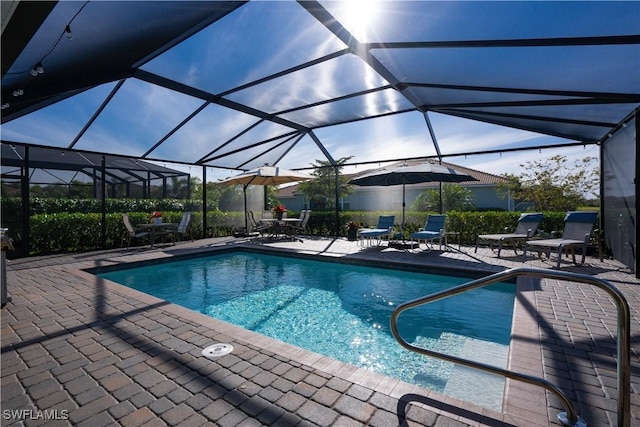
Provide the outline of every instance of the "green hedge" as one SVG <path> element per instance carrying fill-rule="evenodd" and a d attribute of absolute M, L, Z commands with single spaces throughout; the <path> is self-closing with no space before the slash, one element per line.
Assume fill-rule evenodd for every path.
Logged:
<path fill-rule="evenodd" d="M 448 231 L 460 232 L 461 244 L 475 244 L 477 234 L 489 234 L 504 233 L 506 228 L 509 232 L 515 229 L 520 212 L 491 211 L 479 212 L 463 212 L 452 211 L 447 212 L 446 227 Z M 358 222 L 363 227 L 375 226 L 379 215 L 395 215 L 396 228 L 400 231 L 402 220 L 402 212 L 391 211 L 379 212 L 345 212 L 341 214 L 341 236 L 346 236 L 346 225 L 348 221 Z M 539 229 L 541 233 L 562 232 L 564 225 L 565 212 L 544 212 L 544 217 Z M 405 238 L 425 225 L 428 212 L 415 212 L 411 211 L 405 213 Z M 335 213 L 322 212 L 318 214 L 314 212 L 310 220 L 311 224 L 316 216 L 316 221 L 323 223 L 323 228 L 332 230 L 335 223 Z"/>
<path fill-rule="evenodd" d="M 61 252 L 71 252 L 101 249 L 101 214 L 93 213 L 56 213 L 35 215 L 31 217 L 31 254 L 47 254 Z M 520 213 L 506 212 L 447 212 L 447 230 L 460 232 L 461 244 L 473 244 L 478 233 L 500 233 L 514 228 Z M 230 236 L 235 231 L 244 227 L 244 220 L 242 212 L 214 212 L 207 215 L 207 237 L 217 237 Z M 126 247 L 128 237 L 122 221 L 121 214 L 106 214 L 107 225 L 106 248 Z M 375 225 L 380 214 L 396 214 L 396 225 L 399 230 L 402 216 L 394 212 L 346 212 L 340 214 L 341 222 L 340 236 L 346 236 L 347 230 L 345 224 L 349 221 L 355 221 L 366 227 Z M 308 224 L 310 234 L 327 236 L 334 235 L 335 223 L 335 212 L 313 212 Z M 543 232 L 562 231 L 565 213 L 553 212 L 546 212 L 540 228 Z M 405 230 L 406 237 L 412 232 L 424 226 L 427 213 L 406 213 Z M 202 214 L 195 211 L 187 231 L 187 238 L 200 238 L 202 234 Z M 149 214 L 145 212 L 133 212 L 129 214 L 133 224 L 138 224 L 149 220 Z M 179 222 L 182 212 L 163 212 L 163 219 L 167 222 Z"/>
<path fill-rule="evenodd" d="M 30 255 L 83 251 L 102 249 L 101 240 L 101 214 L 93 213 L 57 213 L 33 215 L 30 219 L 31 234 L 30 247 Z M 243 213 L 212 212 L 207 215 L 207 236 L 214 237 L 229 236 L 237 229 L 243 226 Z M 124 226 L 121 213 L 108 213 L 106 217 L 106 248 L 115 248 L 126 247 L 128 240 L 128 233 Z M 202 213 L 194 212 L 186 234 L 185 239 L 200 238 L 202 234 Z M 133 225 L 150 221 L 148 212 L 129 212 L 129 216 Z M 182 212 L 163 212 L 163 221 L 178 223 L 182 217 Z M 138 241 L 131 244 L 140 244 Z"/>
<path fill-rule="evenodd" d="M 137 212 L 168 211 L 183 211 L 202 212 L 202 204 L 201 200 L 161 199 L 105 199 L 106 213 Z M 98 199 L 68 199 L 33 197 L 29 199 L 30 215 L 43 214 L 68 213 L 102 213 L 102 202 Z M 17 212 L 19 214 L 21 210 L 21 198 L 17 197 L 2 197 L 2 212 L 5 213 Z M 215 209 L 212 204 L 207 211 L 214 211 Z"/>
<path fill-rule="evenodd" d="M 30 208 L 32 212 L 30 219 L 31 234 L 30 255 L 94 250 L 102 248 L 101 235 L 101 205 L 99 200 L 80 200 L 32 198 Z M 183 211 L 194 211 L 187 233 L 187 238 L 199 238 L 203 237 L 201 203 L 196 201 L 172 200 L 107 199 L 106 248 L 126 247 L 128 235 L 122 221 L 121 212 L 128 212 L 133 224 L 149 221 L 149 213 L 155 210 L 162 210 L 164 222 L 179 222 Z M 520 213 L 499 211 L 467 212 L 447 212 L 447 230 L 460 232 L 461 244 L 473 244 L 478 233 L 501 233 L 515 228 Z M 243 212 L 224 212 L 213 210 L 207 214 L 207 231 L 203 234 L 207 237 L 229 236 L 245 226 Z M 402 211 L 346 211 L 339 214 L 338 236 L 346 236 L 347 231 L 346 224 L 350 221 L 358 222 L 362 227 L 375 226 L 379 215 L 395 215 L 398 231 L 402 221 Z M 2 226 L 8 227 L 16 245 L 20 246 L 20 235 L 21 211 L 19 198 L 2 198 Z M 336 228 L 336 217 L 334 211 L 313 211 L 307 226 L 311 235 L 334 236 Z M 545 212 L 540 228 L 543 233 L 562 230 L 565 212 Z M 423 226 L 428 213 L 408 211 L 405 217 L 405 236 Z M 289 212 L 289 216 L 297 218 L 298 212 Z"/>

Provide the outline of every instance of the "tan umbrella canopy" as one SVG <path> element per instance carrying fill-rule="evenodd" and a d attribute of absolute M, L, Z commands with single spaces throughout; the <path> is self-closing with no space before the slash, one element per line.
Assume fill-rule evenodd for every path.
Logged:
<path fill-rule="evenodd" d="M 275 166 L 264 166 L 247 171 L 219 182 L 223 184 L 236 185 L 276 185 L 303 181 L 313 179 L 314 176 L 293 170 L 285 169 Z"/>
<path fill-rule="evenodd" d="M 248 185 L 278 185 L 287 183 L 291 183 L 309 180 L 314 178 L 314 176 L 296 171 L 282 168 L 275 166 L 270 166 L 266 165 L 261 167 L 247 171 L 219 182 L 222 184 L 233 185 L 243 185 L 245 214 L 245 230 L 248 230 L 248 224 L 246 212 L 247 203 L 246 198 L 246 189 Z"/>

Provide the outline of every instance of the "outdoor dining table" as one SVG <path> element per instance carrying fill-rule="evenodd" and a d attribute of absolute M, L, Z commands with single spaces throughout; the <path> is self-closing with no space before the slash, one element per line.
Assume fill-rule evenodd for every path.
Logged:
<path fill-rule="evenodd" d="M 165 222 L 157 223 L 151 223 L 139 224 L 139 227 L 149 230 L 150 242 L 150 247 L 153 249 L 156 235 L 157 236 L 165 235 L 169 234 L 177 228 L 178 224 L 176 223 L 163 223 Z"/>
<path fill-rule="evenodd" d="M 263 218 L 259 221 L 270 225 L 270 231 L 273 236 L 278 236 L 281 231 L 285 235 L 291 234 L 287 232 L 293 230 L 293 226 L 301 223 L 301 218 L 284 218 L 280 219 L 274 218 Z"/>

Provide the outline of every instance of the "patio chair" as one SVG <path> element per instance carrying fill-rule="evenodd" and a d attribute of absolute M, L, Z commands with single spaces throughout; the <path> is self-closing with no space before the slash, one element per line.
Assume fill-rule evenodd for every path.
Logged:
<path fill-rule="evenodd" d="M 133 227 L 130 220 L 129 216 L 125 213 L 126 214 L 122 214 L 123 222 L 126 229 L 129 235 L 128 241 L 127 248 L 129 248 L 132 239 L 141 239 L 150 235 L 150 232 L 146 231 L 141 231 Z"/>
<path fill-rule="evenodd" d="M 391 236 L 395 220 L 395 215 L 380 215 L 378 221 L 378 222 L 375 228 L 361 229 L 358 230 L 358 241 L 363 245 L 366 239 L 370 245 L 372 239 L 376 239 L 379 246 L 383 238 L 387 238 L 388 241 L 391 237 Z"/>
<path fill-rule="evenodd" d="M 254 215 L 252 211 L 248 211 L 246 212 L 248 223 L 248 228 L 247 233 L 249 237 L 253 236 L 257 236 L 258 234 L 263 235 L 273 227 L 273 223 L 260 222 L 260 223 L 256 222 Z"/>
<path fill-rule="evenodd" d="M 311 210 L 302 210 L 300 213 L 300 222 L 292 225 L 295 234 L 298 234 L 307 232 L 307 226 L 309 219 L 311 215 Z"/>
<path fill-rule="evenodd" d="M 497 256 L 500 257 L 502 248 L 506 244 L 511 245 L 516 255 L 517 255 L 516 245 L 519 243 L 524 243 L 535 235 L 543 217 L 543 213 L 523 213 L 518 220 L 517 226 L 513 233 L 499 234 L 486 234 L 478 235 L 476 239 L 475 251 L 473 252 L 477 253 L 479 243 L 488 243 L 492 251 L 494 243 L 498 245 Z"/>
<path fill-rule="evenodd" d="M 191 220 L 192 212 L 184 212 L 180 221 L 176 229 L 172 231 L 171 235 L 173 239 L 174 245 L 176 237 L 179 237 L 180 241 L 185 236 L 189 224 Z"/>
<path fill-rule="evenodd" d="M 428 250 L 432 250 L 434 240 L 438 239 L 440 251 L 442 248 L 442 240 L 445 236 L 445 227 L 446 215 L 442 214 L 436 215 L 431 214 L 427 216 L 424 228 L 420 228 L 418 232 L 410 233 L 411 243 L 411 247 L 413 250 L 413 245 L 416 241 L 419 249 L 420 241 L 424 240 Z"/>
<path fill-rule="evenodd" d="M 556 252 L 557 258 L 557 268 L 560 268 L 561 257 L 565 250 L 571 250 L 574 265 L 576 263 L 575 256 L 576 247 L 582 250 L 582 258 L 581 263 L 584 264 L 588 245 L 594 225 L 598 216 L 598 212 L 571 211 L 566 214 L 564 222 L 565 224 L 562 237 L 554 239 L 530 240 L 526 241 L 523 255 L 526 255 L 527 250 L 537 251 L 539 256 L 544 251 L 549 259 L 552 250 Z"/>

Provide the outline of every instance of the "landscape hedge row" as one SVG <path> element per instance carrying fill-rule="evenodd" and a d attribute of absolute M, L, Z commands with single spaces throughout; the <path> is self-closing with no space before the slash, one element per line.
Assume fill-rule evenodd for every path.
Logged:
<path fill-rule="evenodd" d="M 101 214 L 57 213 L 33 215 L 30 219 L 31 228 L 30 255 L 94 250 L 102 248 L 101 235 Z M 502 233 L 505 227 L 511 230 L 515 225 L 518 215 L 506 212 L 448 212 L 447 217 L 447 230 L 460 232 L 461 244 L 473 244 L 478 233 Z M 216 212 L 207 214 L 207 237 L 216 237 L 229 236 L 244 226 L 242 213 L 235 212 L 231 213 Z M 106 214 L 106 248 L 127 247 L 128 234 L 123 224 L 121 214 Z M 313 212 L 309 224 L 309 233 L 315 235 L 331 236 L 335 234 L 335 214 L 331 212 Z M 358 221 L 364 226 L 375 225 L 378 214 L 386 214 L 390 212 L 343 212 L 341 216 L 341 223 L 345 224 L 350 220 Z M 562 229 L 564 213 L 547 212 L 540 230 L 548 232 Z M 195 212 L 187 232 L 187 239 L 202 237 L 202 213 Z M 425 215 L 421 213 L 408 214 L 405 229 L 406 235 L 424 225 L 424 220 L 416 221 Z M 145 212 L 128 213 L 133 223 L 137 224 L 148 221 L 149 214 Z M 164 212 L 163 220 L 169 222 L 179 222 L 182 212 Z M 346 236 L 347 229 L 343 225 L 339 231 L 339 236 Z M 141 242 L 132 242 L 134 246 Z"/>
<path fill-rule="evenodd" d="M 101 235 L 101 204 L 99 200 L 90 199 L 86 200 L 34 198 L 30 200 L 30 255 L 94 250 L 102 248 Z M 151 211 L 162 211 L 164 222 L 179 222 L 183 211 L 193 211 L 192 220 L 187 231 L 187 238 L 216 237 L 229 236 L 244 227 L 244 216 L 242 212 L 224 212 L 213 210 L 207 213 L 207 230 L 203 234 L 201 202 L 170 199 L 159 200 L 131 199 L 106 199 L 106 248 L 118 248 L 127 246 L 128 234 L 122 222 L 122 213 L 127 211 L 134 225 L 149 221 Z M 446 230 L 459 232 L 462 244 L 473 244 L 478 233 L 500 233 L 514 228 L 520 213 L 499 211 L 463 212 L 449 211 L 447 215 Z M 338 235 L 344 237 L 347 233 L 346 224 L 350 221 L 356 222 L 362 227 L 375 226 L 379 215 L 395 215 L 398 232 L 402 222 L 402 211 L 346 211 L 340 213 Z M 20 229 L 21 215 L 20 198 L 2 197 L 2 226 L 10 229 L 9 233 L 18 247 L 21 243 Z M 311 235 L 332 236 L 336 235 L 336 217 L 334 211 L 313 211 L 307 227 Z M 543 235 L 563 229 L 564 212 L 545 212 L 540 228 Z M 428 213 L 408 211 L 405 216 L 405 236 L 423 226 Z M 289 216 L 298 217 L 298 212 L 289 212 Z"/>
<path fill-rule="evenodd" d="M 63 252 L 72 252 L 102 249 L 101 233 L 102 225 L 101 221 L 102 215 L 98 213 L 55 213 L 51 214 L 38 214 L 30 217 L 30 255 Z M 241 226 L 242 213 L 227 213 L 218 211 L 207 214 L 208 227 L 206 235 L 212 237 L 228 236 Z M 125 227 L 120 213 L 107 213 L 106 218 L 106 249 L 126 247 L 129 239 L 128 233 Z M 200 238 L 202 234 L 202 213 L 194 212 L 186 234 L 185 239 Z M 131 222 L 135 225 L 150 221 L 150 214 L 146 212 L 128 212 Z M 177 223 L 181 220 L 182 212 L 163 212 L 163 221 Z M 142 242 L 133 240 L 131 245 L 138 245 Z"/>
<path fill-rule="evenodd" d="M 137 212 L 168 211 L 202 211 L 202 200 L 161 199 L 163 200 L 151 199 L 139 199 L 113 198 L 115 199 L 105 199 L 106 213 Z M 71 199 L 53 198 L 33 197 L 29 199 L 30 215 L 43 214 L 66 213 L 98 213 L 102 212 L 102 202 L 98 199 Z M 21 198 L 17 197 L 2 197 L 2 212 L 7 213 L 16 212 L 19 216 L 21 209 Z M 213 205 L 207 210 L 214 210 Z"/>
<path fill-rule="evenodd" d="M 478 234 L 489 234 L 504 233 L 506 228 L 510 233 L 515 227 L 521 212 L 490 211 L 478 212 L 467 212 L 447 211 L 446 231 L 459 232 L 462 244 L 474 244 Z M 350 221 L 356 222 L 362 227 L 372 227 L 376 225 L 379 215 L 395 215 L 396 230 L 400 231 L 402 220 L 402 212 L 394 211 L 378 211 L 374 212 L 354 211 L 349 211 L 340 213 L 341 221 L 340 236 L 346 235 L 346 224 Z M 565 212 L 544 212 L 544 217 L 540 227 L 541 234 L 545 235 L 554 232 L 561 232 L 564 226 Z M 313 212 L 309 222 L 314 230 L 333 230 L 335 222 L 335 212 Z M 425 225 L 428 212 L 411 212 L 405 212 L 405 238 Z"/>

